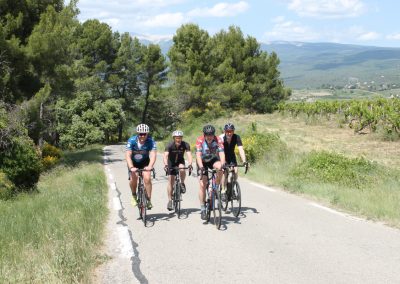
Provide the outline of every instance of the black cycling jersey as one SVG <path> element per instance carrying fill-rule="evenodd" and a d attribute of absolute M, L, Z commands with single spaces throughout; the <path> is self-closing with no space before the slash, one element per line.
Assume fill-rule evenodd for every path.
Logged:
<path fill-rule="evenodd" d="M 235 147 L 238 146 L 242 146 L 242 141 L 239 135 L 235 134 L 232 135 L 231 141 L 232 142 L 228 143 L 227 138 L 225 134 L 224 134 L 219 137 L 223 138 L 224 148 L 225 157 L 227 165 L 228 164 L 232 164 L 232 163 L 236 165 L 237 163 L 235 152 Z"/>
<path fill-rule="evenodd" d="M 172 163 L 174 165 L 178 163 L 183 163 L 184 165 L 184 155 L 186 151 L 190 151 L 190 146 L 188 142 L 182 141 L 180 145 L 178 146 L 177 147 L 174 141 L 171 141 L 165 148 L 165 152 L 169 152 L 168 159 L 168 161 Z"/>

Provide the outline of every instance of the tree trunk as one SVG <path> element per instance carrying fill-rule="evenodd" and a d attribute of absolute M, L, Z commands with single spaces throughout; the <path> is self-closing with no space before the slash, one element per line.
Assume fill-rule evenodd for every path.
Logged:
<path fill-rule="evenodd" d="M 141 123 L 146 123 L 146 119 L 149 102 L 150 90 L 150 84 L 148 81 L 146 85 L 146 90 L 145 105 L 142 116 L 142 120 Z"/>

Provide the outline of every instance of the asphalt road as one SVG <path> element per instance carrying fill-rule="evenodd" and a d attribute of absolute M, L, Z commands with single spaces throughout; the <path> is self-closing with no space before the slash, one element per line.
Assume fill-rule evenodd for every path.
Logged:
<path fill-rule="evenodd" d="M 137 208 L 133 208 L 130 203 L 131 192 L 128 185 L 126 163 L 124 159 L 124 144 L 105 147 L 105 169 L 109 185 L 109 201 L 110 215 L 107 227 L 107 234 L 103 253 L 110 258 L 95 271 L 95 283 L 400 283 L 400 231 L 381 224 L 365 220 L 327 208 L 305 198 L 250 182 L 241 176 L 239 180 L 242 188 L 242 213 L 237 219 L 231 214 L 223 213 L 221 230 L 217 230 L 212 224 L 204 224 L 200 217 L 198 194 L 198 180 L 194 177 L 187 177 L 186 183 L 187 191 L 182 200 L 183 215 L 179 220 L 175 214 L 167 211 L 166 177 L 163 170 L 161 154 L 157 158 L 156 169 L 157 176 L 153 183 L 153 209 L 148 211 L 150 222 L 145 228 L 139 217 Z"/>

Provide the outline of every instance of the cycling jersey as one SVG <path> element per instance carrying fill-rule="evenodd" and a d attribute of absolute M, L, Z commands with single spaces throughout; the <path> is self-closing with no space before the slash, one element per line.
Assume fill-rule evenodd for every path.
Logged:
<path fill-rule="evenodd" d="M 157 150 L 156 146 L 156 142 L 149 135 L 143 144 L 141 146 L 138 140 L 138 136 L 136 135 L 129 138 L 129 139 L 126 146 L 126 151 L 132 151 L 132 153 L 131 158 L 134 165 L 134 166 L 142 164 L 149 160 L 149 155 L 150 151 L 155 150 Z"/>
<path fill-rule="evenodd" d="M 228 164 L 233 164 L 237 165 L 236 155 L 235 154 L 235 147 L 238 146 L 242 146 L 242 141 L 239 135 L 235 134 L 232 135 L 231 141 L 232 142 L 228 143 L 227 138 L 225 134 L 221 134 L 219 137 L 223 140 L 225 157 L 227 165 Z"/>
<path fill-rule="evenodd" d="M 182 141 L 180 145 L 178 146 L 177 147 L 174 141 L 170 142 L 165 148 L 165 152 L 169 152 L 168 156 L 168 160 L 173 164 L 181 163 L 184 164 L 184 153 L 188 151 L 190 151 L 190 146 L 188 142 Z"/>
<path fill-rule="evenodd" d="M 196 145 L 196 152 L 201 152 L 201 157 L 203 161 L 207 163 L 214 159 L 219 160 L 219 152 L 223 152 L 224 151 L 224 147 L 222 139 L 220 137 L 214 136 L 213 140 L 209 144 L 206 140 L 204 136 L 201 136 L 197 138 Z"/>

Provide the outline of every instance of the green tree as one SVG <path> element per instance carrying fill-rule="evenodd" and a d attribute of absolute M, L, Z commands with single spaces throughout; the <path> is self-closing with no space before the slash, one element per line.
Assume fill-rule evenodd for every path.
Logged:
<path fill-rule="evenodd" d="M 119 99 L 122 105 L 123 110 L 127 115 L 133 117 L 135 110 L 138 110 L 137 103 L 138 99 L 140 98 L 141 92 L 139 84 L 139 78 L 140 65 L 143 59 L 143 54 L 144 48 L 136 37 L 134 40 L 127 32 L 121 36 L 121 42 L 117 54 L 117 56 L 112 66 L 112 71 L 109 77 L 109 82 L 115 98 Z M 118 127 L 118 141 L 122 141 L 122 134 L 124 126 L 125 125 L 121 124 Z"/>
<path fill-rule="evenodd" d="M 204 109 L 209 99 L 209 87 L 211 83 L 210 71 L 212 68 L 210 55 L 209 34 L 204 30 L 200 29 L 198 25 L 194 24 L 187 24 L 180 27 L 173 38 L 173 44 L 168 53 L 170 59 L 172 88 L 176 98 L 175 104 L 178 105 L 177 112 L 193 107 Z"/>
<path fill-rule="evenodd" d="M 144 48 L 143 62 L 142 62 L 140 74 L 140 81 L 143 87 L 144 93 L 144 106 L 143 108 L 141 122 L 145 124 L 148 119 L 148 110 L 150 106 L 150 100 L 152 93 L 155 96 L 160 93 L 160 88 L 162 84 L 166 81 L 167 77 L 167 67 L 165 57 L 162 55 L 160 47 L 157 45 L 151 44 Z M 154 107 L 159 108 L 160 106 L 155 105 Z"/>

